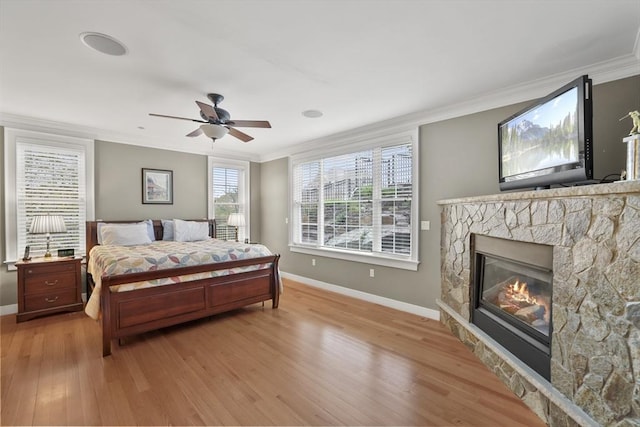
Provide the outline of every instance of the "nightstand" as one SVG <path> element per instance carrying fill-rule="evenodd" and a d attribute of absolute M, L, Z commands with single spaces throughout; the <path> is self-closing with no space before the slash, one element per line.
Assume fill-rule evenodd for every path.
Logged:
<path fill-rule="evenodd" d="M 16 318 L 17 322 L 25 321 L 39 316 L 66 311 L 79 311 L 83 309 L 83 304 L 81 294 L 82 283 L 81 278 L 81 258 L 67 257 L 53 257 L 49 258 L 37 258 L 27 261 L 19 261 L 15 264 L 18 276 L 18 312 Z"/>

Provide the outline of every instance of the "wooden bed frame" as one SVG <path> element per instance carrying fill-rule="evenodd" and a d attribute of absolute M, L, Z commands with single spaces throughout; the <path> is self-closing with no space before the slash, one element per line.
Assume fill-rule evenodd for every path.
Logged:
<path fill-rule="evenodd" d="M 280 255 L 276 254 L 265 257 L 194 266 L 102 277 L 100 298 L 102 333 L 102 347 L 103 357 L 111 354 L 111 341 L 117 339 L 213 315 L 271 299 L 273 309 L 277 308 L 279 300 L 279 282 L 278 263 Z M 271 263 L 271 267 L 247 272 L 167 285 L 121 292 L 111 292 L 110 287 L 115 285 L 239 267 L 267 263 Z M 87 265 L 89 265 L 89 254 L 91 249 L 98 244 L 97 235 L 97 226 L 98 222 L 121 223 L 139 222 L 137 221 L 86 221 L 86 241 Z M 156 241 L 162 239 L 162 224 L 160 220 L 153 220 Z M 90 274 L 87 274 L 87 295 L 94 288 L 95 284 Z M 215 236 L 215 220 L 198 220 L 209 222 L 209 236 Z"/>

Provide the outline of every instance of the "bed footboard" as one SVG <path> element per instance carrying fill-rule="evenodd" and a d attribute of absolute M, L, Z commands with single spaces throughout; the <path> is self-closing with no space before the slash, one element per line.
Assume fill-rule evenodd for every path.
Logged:
<path fill-rule="evenodd" d="M 111 292 L 109 287 L 116 284 L 135 281 L 135 277 L 114 276 L 102 278 L 103 285 L 101 291 L 102 323 L 103 342 L 102 347 L 103 356 L 111 355 L 111 344 L 113 340 L 201 318 L 239 308 L 255 303 L 272 300 L 272 308 L 277 308 L 279 303 L 280 283 L 278 268 L 279 255 L 274 255 L 269 257 L 215 264 L 215 269 L 231 268 L 248 265 L 270 263 L 269 267 L 251 271 L 156 287 L 120 292 Z"/>

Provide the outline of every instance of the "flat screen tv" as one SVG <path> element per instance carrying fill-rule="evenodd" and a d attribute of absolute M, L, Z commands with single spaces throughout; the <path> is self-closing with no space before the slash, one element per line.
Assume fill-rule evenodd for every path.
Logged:
<path fill-rule="evenodd" d="M 555 185 L 585 183 L 593 179 L 592 114 L 592 83 L 588 76 L 584 75 L 556 90 L 498 124 L 499 164 L 499 185 L 501 190 L 528 188 L 543 189 Z"/>

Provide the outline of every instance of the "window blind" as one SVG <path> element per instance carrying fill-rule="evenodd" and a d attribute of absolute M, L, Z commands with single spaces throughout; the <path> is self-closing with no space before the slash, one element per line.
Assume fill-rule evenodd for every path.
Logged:
<path fill-rule="evenodd" d="M 359 152 L 323 159 L 323 169 L 322 180 L 324 201 L 322 205 L 323 211 L 324 227 L 323 245 L 329 247 L 369 251 L 373 250 L 374 233 L 372 227 L 374 223 L 373 188 L 373 167 L 374 155 L 373 150 Z"/>
<path fill-rule="evenodd" d="M 320 185 L 320 161 L 314 161 L 312 162 L 300 164 L 295 170 L 294 189 L 294 203 L 296 206 L 294 216 L 294 223 L 298 224 L 296 241 L 315 244 L 318 240 L 319 224 L 319 217 L 318 213 L 319 209 Z"/>
<path fill-rule="evenodd" d="M 51 234 L 51 248 L 73 248 L 78 255 L 84 255 L 85 245 L 86 197 L 87 199 L 85 152 L 81 149 L 17 142 L 16 147 L 16 201 L 17 223 L 17 248 L 31 247 L 31 254 L 42 255 L 46 248 L 46 234 L 29 234 L 29 229 L 34 216 L 46 214 L 59 215 L 64 218 L 67 233 Z"/>
<path fill-rule="evenodd" d="M 235 240 L 235 227 L 227 225 L 228 216 L 232 213 L 244 213 L 245 209 L 241 201 L 244 199 L 241 197 L 243 170 L 241 169 L 229 167 L 212 167 L 212 183 L 214 214 L 216 221 L 216 238 L 227 240 Z M 239 239 L 244 240 L 244 230 L 239 228 Z"/>
<path fill-rule="evenodd" d="M 380 235 L 381 251 L 385 253 L 400 254 L 409 254 L 411 245 L 412 201 L 412 149 L 411 145 L 394 146 L 381 149 L 380 175 L 380 213 L 381 217 L 380 226 Z"/>
<path fill-rule="evenodd" d="M 412 255 L 413 189 L 413 155 L 411 142 L 386 146 L 378 146 L 349 153 L 301 162 L 293 165 L 293 210 L 292 243 L 320 248 L 329 248 L 410 259 Z"/>

